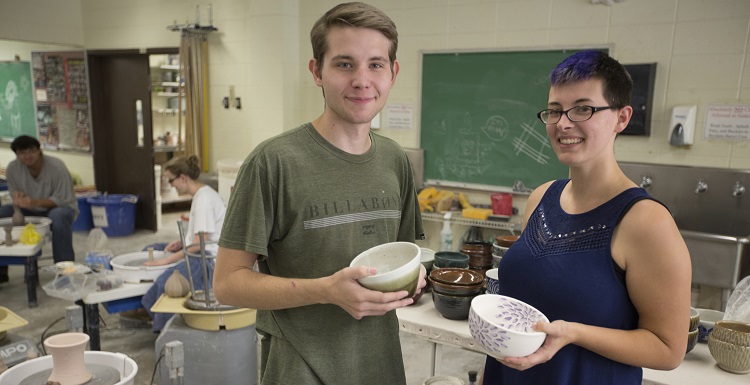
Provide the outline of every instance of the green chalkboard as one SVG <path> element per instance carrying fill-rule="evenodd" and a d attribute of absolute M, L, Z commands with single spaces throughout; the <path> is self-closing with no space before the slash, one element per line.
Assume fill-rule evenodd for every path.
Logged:
<path fill-rule="evenodd" d="M 12 141 L 16 136 L 24 134 L 37 137 L 36 128 L 30 66 L 29 62 L 16 61 L 0 62 L 0 141 Z"/>
<path fill-rule="evenodd" d="M 565 50 L 454 52 L 426 52 L 422 55 L 420 147 L 424 150 L 424 176 L 427 183 L 484 188 L 513 186 L 516 181 L 522 181 L 526 187 L 534 188 L 549 180 L 568 177 L 568 168 L 559 162 L 549 143 L 544 124 L 537 119 L 536 112 L 546 108 L 549 88 L 549 73 L 559 62 L 579 49 Z"/>

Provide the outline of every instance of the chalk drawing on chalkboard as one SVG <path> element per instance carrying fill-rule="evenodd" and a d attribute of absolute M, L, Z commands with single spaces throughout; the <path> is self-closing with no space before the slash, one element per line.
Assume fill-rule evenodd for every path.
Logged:
<path fill-rule="evenodd" d="M 13 137 L 20 135 L 23 130 L 23 123 L 21 94 L 27 94 L 30 89 L 30 79 L 28 77 L 20 77 L 17 81 L 11 78 L 6 82 L 5 86 L 1 89 L 2 93 L 0 100 L 0 122 L 10 128 L 11 130 L 8 134 Z"/>
<path fill-rule="evenodd" d="M 507 139 L 509 135 L 509 129 L 507 121 L 503 116 L 493 115 L 486 119 L 483 125 L 477 128 L 474 123 L 471 114 L 464 113 L 461 118 L 461 126 L 456 132 L 450 133 L 445 120 L 441 121 L 435 134 L 439 136 L 450 135 L 452 144 L 436 161 L 437 167 L 441 173 L 455 174 L 468 176 L 481 175 L 494 166 L 488 161 L 493 153 L 497 152 L 502 147 L 501 142 Z"/>
<path fill-rule="evenodd" d="M 534 127 L 525 122 L 521 124 L 522 131 L 521 135 L 513 139 L 514 150 L 516 155 L 523 154 L 540 164 L 547 164 L 551 156 L 545 154 L 545 151 L 551 148 L 547 137 L 537 132 Z"/>
<path fill-rule="evenodd" d="M 490 139 L 495 140 L 501 141 L 505 139 L 508 135 L 510 130 L 508 124 L 507 120 L 503 117 L 499 115 L 491 115 L 487 120 L 484 125 L 481 129 Z"/>

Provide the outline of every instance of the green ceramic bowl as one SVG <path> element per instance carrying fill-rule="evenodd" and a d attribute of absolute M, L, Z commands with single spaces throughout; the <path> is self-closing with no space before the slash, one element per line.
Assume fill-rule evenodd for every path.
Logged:
<path fill-rule="evenodd" d="M 408 242 L 392 242 L 370 248 L 361 253 L 350 262 L 351 267 L 361 266 L 374 267 L 378 270 L 378 274 L 359 279 L 359 283 L 366 288 L 383 292 L 394 292 L 404 290 L 409 291 L 409 298 L 415 293 L 419 278 L 421 250 L 416 244 Z"/>

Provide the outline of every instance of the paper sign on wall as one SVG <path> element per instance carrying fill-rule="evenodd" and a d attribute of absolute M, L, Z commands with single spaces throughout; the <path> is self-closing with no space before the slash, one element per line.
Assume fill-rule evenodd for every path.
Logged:
<path fill-rule="evenodd" d="M 739 140 L 750 141 L 750 105 L 707 105 L 704 132 L 705 139 L 726 140 Z"/>
<path fill-rule="evenodd" d="M 389 104 L 386 106 L 387 112 L 387 123 L 386 127 L 392 129 L 411 129 L 413 126 L 413 106 L 410 104 Z"/>

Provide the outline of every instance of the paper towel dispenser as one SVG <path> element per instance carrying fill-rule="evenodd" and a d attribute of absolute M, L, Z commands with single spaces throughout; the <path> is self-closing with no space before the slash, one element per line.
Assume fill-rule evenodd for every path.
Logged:
<path fill-rule="evenodd" d="M 673 107 L 668 138 L 670 145 L 680 147 L 688 146 L 693 144 L 697 106 L 693 105 L 691 106 L 677 106 Z"/>

